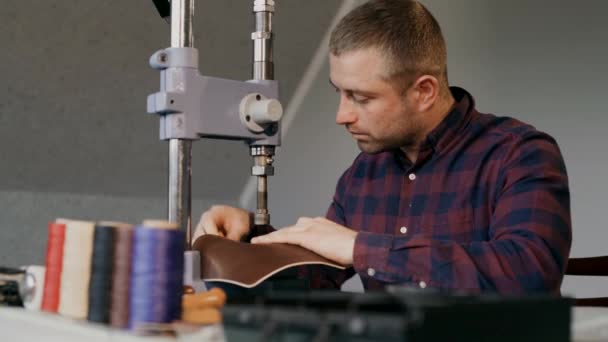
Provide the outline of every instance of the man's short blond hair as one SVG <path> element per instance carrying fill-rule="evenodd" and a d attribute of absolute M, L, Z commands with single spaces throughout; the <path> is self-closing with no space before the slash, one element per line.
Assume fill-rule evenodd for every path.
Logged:
<path fill-rule="evenodd" d="M 405 91 L 417 77 L 426 74 L 436 77 L 439 81 L 442 92 L 448 89 L 447 66 L 447 49 L 439 24 L 429 11 L 422 4 L 412 0 L 371 0 L 353 10 L 343 18 L 332 32 L 330 40 L 330 52 L 336 56 L 357 50 L 369 48 L 377 48 L 387 59 L 387 78 L 396 83 Z"/>

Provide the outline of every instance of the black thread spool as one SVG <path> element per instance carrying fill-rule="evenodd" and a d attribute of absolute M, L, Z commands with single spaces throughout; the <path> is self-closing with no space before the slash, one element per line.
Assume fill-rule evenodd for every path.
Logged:
<path fill-rule="evenodd" d="M 91 276 L 89 286 L 89 304 L 87 317 L 89 321 L 104 323 L 109 323 L 110 313 L 113 268 L 114 243 L 116 232 L 114 224 L 102 222 L 95 226 L 93 245 L 93 250 L 91 264 Z"/>
<path fill-rule="evenodd" d="M 13 306 L 23 306 L 22 299 L 20 295 L 20 283 L 23 283 L 23 279 L 25 278 L 25 271 L 18 269 L 4 267 L 0 267 L 0 306 L 4 305 Z"/>

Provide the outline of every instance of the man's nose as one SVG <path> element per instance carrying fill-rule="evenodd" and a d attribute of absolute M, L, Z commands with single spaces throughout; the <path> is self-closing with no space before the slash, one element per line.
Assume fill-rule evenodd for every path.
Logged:
<path fill-rule="evenodd" d="M 356 120 L 356 114 L 351 103 L 343 94 L 340 98 L 340 103 L 337 111 L 336 118 L 336 123 L 339 125 L 345 125 L 354 123 Z"/>

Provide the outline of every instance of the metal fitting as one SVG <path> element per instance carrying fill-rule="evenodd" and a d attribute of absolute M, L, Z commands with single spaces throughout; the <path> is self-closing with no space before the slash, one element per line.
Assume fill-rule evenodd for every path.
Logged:
<path fill-rule="evenodd" d="M 268 225 L 270 222 L 270 216 L 267 212 L 256 212 L 254 215 L 254 225 Z"/>
<path fill-rule="evenodd" d="M 272 166 L 266 166 L 254 165 L 256 166 L 252 166 L 252 175 L 257 176 L 270 176 L 274 175 L 274 167 Z"/>
<path fill-rule="evenodd" d="M 270 39 L 272 38 L 272 34 L 273 33 L 264 31 L 265 32 L 260 31 L 256 31 L 251 34 L 251 38 L 252 40 L 261 39 Z"/>
<path fill-rule="evenodd" d="M 160 70 L 173 67 L 174 68 L 187 68 L 198 69 L 198 50 L 194 48 L 186 48 L 169 48 L 157 51 L 150 57 L 149 62 L 150 66 L 155 69 Z"/>
<path fill-rule="evenodd" d="M 250 155 L 253 156 L 273 156 L 275 153 L 275 148 L 276 147 L 267 145 L 269 146 L 263 145 L 265 146 L 252 146 L 250 151 Z"/>
<path fill-rule="evenodd" d="M 255 0 L 254 3 L 254 12 L 274 12 L 275 2 L 272 0 Z"/>

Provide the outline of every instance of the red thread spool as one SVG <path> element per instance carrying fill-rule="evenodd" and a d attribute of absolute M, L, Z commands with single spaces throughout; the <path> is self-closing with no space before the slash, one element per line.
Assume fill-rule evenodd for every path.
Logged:
<path fill-rule="evenodd" d="M 46 257 L 46 267 L 44 287 L 43 297 L 41 307 L 42 311 L 57 312 L 59 306 L 63 253 L 63 249 L 65 237 L 65 224 L 62 224 L 51 222 L 48 227 L 48 237 Z"/>

